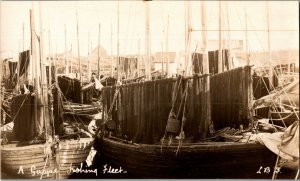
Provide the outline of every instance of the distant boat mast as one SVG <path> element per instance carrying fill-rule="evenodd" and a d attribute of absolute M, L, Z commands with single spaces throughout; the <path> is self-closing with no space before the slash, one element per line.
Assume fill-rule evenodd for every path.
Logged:
<path fill-rule="evenodd" d="M 151 70 L 150 65 L 151 67 L 150 62 L 150 49 L 149 51 L 150 45 L 150 37 L 149 39 L 150 33 L 150 28 L 149 23 L 150 25 L 149 16 L 149 3 L 148 1 L 144 1 L 145 5 L 145 13 L 146 17 L 145 15 L 146 20 L 145 23 L 145 32 L 146 36 L 145 37 L 145 41 L 146 45 L 145 46 L 145 53 L 146 69 L 145 74 L 146 72 L 146 78 L 147 80 L 151 80 Z"/>
<path fill-rule="evenodd" d="M 98 60 L 97 58 L 98 62 L 97 60 L 98 64 L 98 78 L 100 81 L 100 74 L 101 76 L 100 69 L 100 34 L 101 26 L 99 23 L 99 27 L 98 40 Z"/>
<path fill-rule="evenodd" d="M 81 69 L 81 65 L 80 52 L 79 37 L 79 29 L 78 20 L 78 16 L 77 7 L 76 9 L 76 15 L 77 29 L 77 40 L 78 54 L 79 68 L 80 83 L 81 85 L 82 81 L 82 78 L 81 73 L 82 75 Z"/>

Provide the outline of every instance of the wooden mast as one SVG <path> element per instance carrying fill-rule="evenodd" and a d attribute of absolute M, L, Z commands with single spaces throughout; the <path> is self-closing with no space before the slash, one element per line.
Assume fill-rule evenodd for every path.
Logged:
<path fill-rule="evenodd" d="M 100 69 L 100 34 L 101 26 L 99 23 L 99 27 L 98 40 L 98 60 L 97 58 L 98 62 L 97 60 L 98 64 L 98 78 L 100 81 L 100 74 L 101 76 Z"/>
<path fill-rule="evenodd" d="M 229 53 L 230 54 L 226 55 L 228 59 L 228 65 L 229 63 L 228 68 L 228 70 L 232 69 L 232 53 L 231 42 L 231 38 L 230 33 L 231 35 L 230 28 L 229 14 L 228 7 L 228 3 L 226 0 L 225 4 L 226 2 L 226 8 L 227 18 L 227 22 L 228 32 L 227 30 L 228 34 L 228 43 L 229 41 L 228 45 L 229 49 Z M 250 62 L 250 59 L 249 60 Z"/>
<path fill-rule="evenodd" d="M 141 55 L 140 50 L 140 38 L 138 41 L 138 58 L 137 67 L 138 71 L 137 69 L 138 73 L 138 78 L 140 75 L 140 67 L 141 61 L 140 63 L 141 59 L 141 57 L 140 53 Z"/>
<path fill-rule="evenodd" d="M 144 1 L 145 5 L 145 12 L 146 16 L 145 27 L 145 35 L 146 33 L 145 42 L 146 46 L 145 47 L 145 57 L 146 65 L 146 69 L 145 74 L 146 72 L 146 78 L 147 80 L 151 80 L 150 62 L 150 50 L 149 52 L 150 41 L 149 37 L 150 33 L 149 18 L 149 6 L 148 1 Z"/>
<path fill-rule="evenodd" d="M 90 34 L 88 31 L 88 62 L 87 69 L 88 77 L 91 76 L 91 72 L 90 61 Z"/>
<path fill-rule="evenodd" d="M 188 1 L 186 2 L 185 3 L 185 64 L 184 75 L 187 75 L 189 73 L 188 69 L 190 61 L 190 47 L 191 31 L 190 22 L 191 18 L 190 9 L 190 2 Z"/>
<path fill-rule="evenodd" d="M 44 121 L 44 126 L 46 135 L 46 139 L 47 137 L 52 135 L 52 130 L 50 124 L 50 120 L 48 106 L 48 96 L 47 83 L 46 68 L 45 64 L 44 47 L 43 29 L 43 25 L 42 20 L 43 19 L 42 12 L 42 5 L 40 1 L 39 3 L 39 7 L 40 33 L 40 57 L 41 63 L 40 61 L 41 69 L 40 67 L 41 73 L 41 80 L 42 86 L 41 84 L 42 92 L 42 99 L 41 97 L 42 110 L 40 116 L 40 122 Z"/>
<path fill-rule="evenodd" d="M 111 26 L 111 65 L 110 76 L 113 77 L 113 71 L 114 73 L 113 68 L 113 51 L 112 53 L 113 47 L 113 35 L 112 30 L 113 32 L 112 27 L 112 23 Z"/>
<path fill-rule="evenodd" d="M 170 73 L 169 68 L 170 60 L 168 48 L 168 43 L 169 29 L 169 16 L 168 14 L 167 25 L 167 29 L 166 44 L 166 48 L 167 58 L 167 62 L 166 67 L 167 77 L 170 77 L 170 75 L 169 71 Z"/>
<path fill-rule="evenodd" d="M 65 26 L 65 74 L 69 74 L 69 68 L 68 57 L 67 42 L 67 38 L 66 25 Z"/>
<path fill-rule="evenodd" d="M 0 105 L 2 106 L 2 99 L 4 99 L 4 86 L 2 86 L 2 73 L 0 73 Z M 2 108 L 0 110 L 0 120 L 1 126 L 4 122 L 5 124 L 5 120 L 3 120 L 3 116 L 4 117 L 2 112 Z M 0 69 L 3 70 L 3 62 L 1 59 L 0 64 Z"/>
<path fill-rule="evenodd" d="M 72 61 L 73 55 L 72 50 L 73 52 L 72 45 L 71 43 L 70 57 L 71 58 L 70 61 L 70 68 L 69 72 L 72 74 L 73 73 L 72 68 Z"/>
<path fill-rule="evenodd" d="M 78 54 L 79 68 L 80 84 L 80 88 L 82 84 L 82 76 L 81 65 L 80 52 L 79 37 L 79 29 L 78 20 L 78 16 L 77 7 L 76 9 L 76 14 L 77 30 L 77 40 Z M 81 92 L 80 97 L 80 102 L 83 103 L 83 95 Z"/>
<path fill-rule="evenodd" d="M 246 38 L 245 42 L 246 40 L 245 45 L 246 49 L 246 53 L 247 65 L 250 65 L 250 59 L 248 51 L 248 19 L 247 15 L 248 17 L 247 12 L 247 6 L 245 6 L 245 37 L 246 35 L 245 39 Z"/>
<path fill-rule="evenodd" d="M 79 36 L 79 29 L 78 20 L 78 16 L 77 7 L 76 10 L 76 15 L 77 29 L 77 40 L 78 54 L 79 68 L 80 83 L 81 86 L 82 81 L 82 79 L 81 72 L 82 74 L 81 70 L 81 66 L 80 51 Z"/>
<path fill-rule="evenodd" d="M 219 44 L 218 59 L 218 73 L 224 72 L 223 71 L 223 67 L 222 52 L 222 23 L 221 25 L 222 21 L 221 6 L 221 1 L 219 1 Z"/>
<path fill-rule="evenodd" d="M 206 22 L 207 24 L 205 2 L 203 1 L 201 1 L 201 15 L 202 33 L 202 45 L 203 61 L 203 74 L 209 74 L 209 65 L 208 60 L 207 43 L 207 29 Z"/>
<path fill-rule="evenodd" d="M 48 58 L 49 56 L 48 60 L 49 64 L 48 69 L 49 80 L 49 84 L 52 84 L 52 66 L 51 55 L 50 48 L 51 50 L 50 37 L 50 27 L 48 31 L 48 37 L 49 35 L 48 39 L 49 43 L 49 53 Z"/>
<path fill-rule="evenodd" d="M 119 17 L 120 19 L 119 14 L 120 8 L 120 4 L 119 0 L 118 0 L 117 13 L 117 80 L 120 81 L 122 77 L 121 76 L 121 72 L 119 62 L 121 61 L 119 55 L 120 57 L 119 52 L 119 46 L 120 48 L 119 43 Z"/>
<path fill-rule="evenodd" d="M 161 56 L 162 54 L 161 59 L 161 63 L 162 71 L 162 75 L 164 75 L 164 58 L 163 54 L 164 56 L 163 42 L 162 40 L 161 45 L 162 43 L 161 48 L 162 48 L 162 52 Z"/>
<path fill-rule="evenodd" d="M 269 16 L 269 6 L 268 1 L 266 1 L 267 5 L 266 3 L 267 7 L 267 23 L 268 39 L 268 51 L 269 67 L 269 90 L 272 90 L 273 84 L 273 74 L 271 53 L 271 42 L 270 37 Z"/>
<path fill-rule="evenodd" d="M 32 69 L 36 70 L 34 71 L 32 71 L 32 76 L 34 84 L 35 91 L 34 92 L 36 93 L 36 97 L 34 100 L 34 107 L 35 111 L 34 112 L 35 128 L 37 135 L 41 135 L 43 131 L 43 122 L 39 119 L 40 107 L 38 107 L 38 98 L 39 98 L 41 94 L 39 82 L 39 75 L 40 75 L 38 71 L 39 69 L 39 59 L 37 58 L 36 51 L 36 40 L 35 29 L 34 10 L 34 3 L 33 1 L 31 5 L 32 7 L 30 11 L 30 18 L 31 38 L 31 48 L 32 60 L 31 62 L 35 64 L 33 66 L 32 64 Z"/>

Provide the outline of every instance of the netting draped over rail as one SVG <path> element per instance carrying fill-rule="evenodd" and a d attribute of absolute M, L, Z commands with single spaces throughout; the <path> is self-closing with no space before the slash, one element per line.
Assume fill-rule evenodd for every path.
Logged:
<path fill-rule="evenodd" d="M 131 140 L 136 143 L 155 143 L 159 142 L 165 132 L 168 119 L 172 106 L 172 102 L 175 101 L 173 112 L 182 125 L 183 108 L 180 106 L 185 106 L 186 114 L 186 120 L 183 126 L 183 130 L 186 138 L 191 138 L 195 141 L 205 139 L 210 132 L 210 126 L 213 124 L 215 130 L 227 127 L 233 127 L 237 128 L 242 124 L 246 126 L 249 124 L 252 96 L 251 66 L 246 66 L 211 76 L 205 75 L 194 75 L 193 77 L 183 78 L 179 85 L 179 78 L 173 78 L 142 82 L 123 85 L 119 87 L 119 93 L 111 115 L 106 115 L 109 109 L 116 91 L 116 87 L 106 87 L 102 89 L 103 97 L 103 117 L 109 116 L 111 121 L 107 121 L 107 128 L 113 131 L 115 136 L 124 139 Z M 187 94 L 187 99 L 186 103 L 182 104 L 184 97 L 185 88 L 188 83 Z"/>
<path fill-rule="evenodd" d="M 118 96 L 116 104 L 114 105 L 111 117 L 112 121 L 107 121 L 107 126 L 114 131 L 115 136 L 132 141 L 136 143 L 158 143 L 165 133 L 168 118 L 175 95 L 176 88 L 179 86 L 177 98 L 174 105 L 174 112 L 177 116 L 178 120 L 182 121 L 182 116 L 183 108 L 180 108 L 180 104 L 184 96 L 184 89 L 188 83 L 188 94 L 186 106 L 186 121 L 183 128 L 186 137 L 191 137 L 195 140 L 201 138 L 205 138 L 209 130 L 210 118 L 210 111 L 209 80 L 209 76 L 198 76 L 196 75 L 189 79 L 183 79 L 180 85 L 177 78 L 162 79 L 153 81 L 149 81 L 141 83 L 135 83 L 123 85 L 119 88 L 120 92 Z M 116 88 L 115 86 L 111 87 L 106 87 L 102 89 L 103 97 L 103 117 L 105 117 L 112 101 Z"/>
<path fill-rule="evenodd" d="M 250 117 L 250 112 L 252 105 L 252 89 L 251 66 L 244 66 L 246 67 L 241 67 L 225 72 L 211 76 L 210 80 L 211 100 L 211 114 L 215 129 L 220 129 L 226 127 L 231 127 L 238 128 L 239 124 L 240 125 L 248 126 Z"/>

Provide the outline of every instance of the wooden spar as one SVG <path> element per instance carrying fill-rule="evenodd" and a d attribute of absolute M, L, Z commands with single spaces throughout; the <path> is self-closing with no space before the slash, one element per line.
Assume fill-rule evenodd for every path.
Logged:
<path fill-rule="evenodd" d="M 207 24 L 205 3 L 204 1 L 199 2 L 201 3 L 201 17 L 202 29 L 205 31 L 202 31 L 202 44 L 203 52 L 202 52 L 204 56 L 203 59 L 204 60 L 203 63 L 203 74 L 208 74 L 209 72 L 208 54 L 207 49 L 207 29 L 206 22 Z"/>
<path fill-rule="evenodd" d="M 246 52 L 247 64 L 248 65 L 250 64 L 250 60 L 248 52 L 248 23 L 247 10 L 247 6 L 245 6 L 245 37 L 246 35 L 245 39 L 246 43 L 245 41 Z"/>
<path fill-rule="evenodd" d="M 72 70 L 72 56 L 73 58 L 72 49 L 72 45 L 71 43 L 71 47 L 70 58 L 71 56 L 70 63 L 70 73 L 74 72 Z"/>
<path fill-rule="evenodd" d="M 226 55 L 229 61 L 228 62 L 229 65 L 228 70 L 232 69 L 233 68 L 232 65 L 232 52 L 231 43 L 230 28 L 229 14 L 228 7 L 228 3 L 227 1 L 225 2 L 226 4 L 227 20 L 228 32 L 228 38 L 229 44 L 228 42 L 229 51 L 229 55 Z M 249 65 L 250 62 L 249 61 L 247 65 Z"/>
<path fill-rule="evenodd" d="M 145 66 L 146 79 L 149 80 L 151 79 L 151 74 L 150 70 L 151 72 L 150 63 L 150 53 L 149 49 L 150 43 L 150 37 L 149 39 L 150 34 L 149 17 L 149 6 L 148 1 L 144 1 L 145 5 L 145 16 L 146 14 L 145 19 L 146 17 L 145 26 L 145 44 L 146 42 L 145 50 L 145 54 L 146 68 Z"/>
<path fill-rule="evenodd" d="M 81 70 L 81 66 L 80 51 L 79 36 L 79 29 L 78 20 L 78 16 L 77 7 L 76 10 L 76 15 L 77 29 L 77 40 L 78 54 L 79 68 L 80 83 L 81 86 L 82 81 L 82 79 L 81 72 L 82 74 Z"/>
<path fill-rule="evenodd" d="M 185 74 L 189 73 L 188 69 L 190 61 L 190 42 L 191 34 L 190 19 L 191 21 L 190 12 L 190 3 L 191 2 L 187 1 L 185 3 L 185 65 L 184 74 L 187 75 Z"/>
<path fill-rule="evenodd" d="M 117 79 L 118 81 L 121 80 L 121 72 L 119 63 L 120 59 L 119 54 L 119 25 L 120 27 L 119 22 L 120 17 L 119 14 L 120 8 L 120 4 L 119 0 L 118 0 L 117 13 Z"/>
<path fill-rule="evenodd" d="M 98 78 L 100 81 L 100 74 L 101 76 L 100 69 L 100 34 L 101 26 L 99 23 L 99 27 L 98 40 L 98 60 L 97 58 L 98 62 L 97 60 L 98 64 Z"/>
<path fill-rule="evenodd" d="M 2 99 L 4 99 L 4 86 L 2 86 L 2 72 L 0 75 L 0 105 L 2 106 Z M 4 121 L 6 120 L 2 119 L 3 118 L 2 113 L 2 108 L 0 110 L 0 121 L 1 125 L 6 122 Z M 3 70 L 3 62 L 1 59 L 0 64 L 0 70 Z"/>
<path fill-rule="evenodd" d="M 87 49 L 88 53 L 87 51 L 88 55 L 89 56 L 90 51 L 89 53 L 90 49 L 90 45 L 89 47 L 90 43 L 90 33 L 88 31 L 88 43 L 87 41 L 88 47 Z"/>
<path fill-rule="evenodd" d="M 271 61 L 272 63 L 271 56 L 271 45 L 270 34 L 269 13 L 269 6 L 268 1 L 266 1 L 267 5 L 266 3 L 267 9 L 267 23 L 268 39 L 268 51 L 269 67 L 269 90 L 272 90 L 273 84 L 273 74 L 272 65 Z"/>
<path fill-rule="evenodd" d="M 90 61 L 90 55 L 89 57 L 90 53 L 90 45 L 89 47 L 90 41 L 90 34 L 88 31 L 88 64 L 87 69 L 88 67 L 87 74 L 88 72 L 88 77 L 91 76 L 91 72 Z"/>
<path fill-rule="evenodd" d="M 140 76 L 140 70 L 141 58 L 140 53 L 141 55 L 140 50 L 140 40 L 139 38 L 138 45 L 138 59 L 137 66 L 138 76 Z"/>
<path fill-rule="evenodd" d="M 36 97 L 34 100 L 34 110 L 35 108 L 34 114 L 34 118 L 36 125 L 35 127 L 37 134 L 41 134 L 43 131 L 43 122 L 40 122 L 39 118 L 38 117 L 40 110 L 37 105 L 38 103 L 38 97 L 42 94 L 40 93 L 39 76 L 40 74 L 37 72 L 39 68 L 38 66 L 39 64 L 39 59 L 37 58 L 36 51 L 36 39 L 35 30 L 34 11 L 34 2 L 32 2 L 32 8 L 30 11 L 30 18 L 31 36 L 31 48 L 32 60 L 31 62 L 35 64 L 31 67 L 36 71 L 32 71 L 32 76 L 34 83 Z"/>
<path fill-rule="evenodd" d="M 48 36 L 49 46 L 49 53 L 48 58 L 49 64 L 48 68 L 49 72 L 48 70 L 49 79 L 49 83 L 51 86 L 52 82 L 52 66 L 51 55 L 50 48 L 51 50 L 50 39 L 50 28 L 48 31 L 49 35 L 48 33 L 49 38 Z"/>
<path fill-rule="evenodd" d="M 185 20 L 184 18 L 185 22 L 185 28 L 184 26 L 185 30 L 185 48 L 184 46 L 185 54 L 184 59 L 185 63 L 184 65 L 186 68 L 187 60 L 187 48 L 188 40 L 187 42 L 188 37 L 187 22 L 187 3 L 186 1 L 184 2 L 185 6 Z M 184 72 L 187 70 L 184 68 L 183 72 Z"/>
<path fill-rule="evenodd" d="M 41 80 L 42 86 L 41 84 L 42 92 L 42 99 L 41 97 L 42 110 L 40 116 L 40 122 L 44 121 L 44 127 L 46 135 L 46 138 L 52 135 L 52 130 L 51 130 L 49 113 L 48 106 L 48 98 L 47 81 L 46 68 L 45 64 L 44 47 L 43 28 L 43 22 L 42 24 L 43 19 L 42 12 L 42 5 L 40 1 L 39 4 L 39 10 L 40 36 L 40 55 L 41 63 L 40 61 L 41 69 L 40 67 L 41 73 Z"/>
<path fill-rule="evenodd" d="M 223 72 L 223 68 L 222 55 L 222 30 L 221 32 L 222 28 L 222 23 L 221 25 L 222 21 L 221 6 L 221 1 L 219 1 L 219 44 L 218 59 L 218 73 L 219 73 Z"/>
<path fill-rule="evenodd" d="M 23 51 L 25 51 L 24 46 L 24 40 L 25 42 L 24 37 L 25 26 L 23 21 L 23 32 L 22 30 L 23 36 Z"/>
<path fill-rule="evenodd" d="M 166 48 L 167 58 L 167 62 L 166 67 L 167 77 L 170 77 L 170 73 L 169 68 L 170 60 L 168 48 L 168 43 L 169 29 L 169 16 L 168 14 L 167 25 L 167 29 L 166 44 Z"/>
<path fill-rule="evenodd" d="M 136 78 L 130 79 L 122 80 L 123 83 L 134 81 L 142 78 L 146 76 L 144 75 L 142 76 L 140 76 Z M 211 74 L 195 74 L 193 75 L 198 75 L 199 78 L 207 76 L 211 76 Z M 191 79 L 194 77 L 190 75 L 188 76 L 182 76 L 183 80 L 186 80 Z M 173 80 L 174 80 L 174 81 L 179 79 L 177 78 L 179 77 L 175 77 L 171 78 L 167 78 Z M 157 70 L 152 72 L 150 73 L 153 74 L 160 71 L 161 70 Z M 159 80 L 155 80 L 158 81 L 163 80 L 165 79 L 157 79 Z M 136 83 L 131 83 L 134 84 Z"/>
<path fill-rule="evenodd" d="M 140 79 L 145 77 L 147 75 L 141 75 L 143 76 L 139 76 L 135 78 L 129 79 L 125 79 L 121 81 L 126 83 L 127 82 L 128 82 Z M 151 74 L 153 74 L 160 71 L 161 70 L 155 70 L 157 71 L 152 71 Z"/>
<path fill-rule="evenodd" d="M 67 38 L 66 25 L 65 26 L 65 74 L 69 74 L 69 68 L 68 59 L 67 44 Z"/>
<path fill-rule="evenodd" d="M 113 52 L 112 54 L 113 46 L 113 39 L 112 30 L 113 32 L 112 27 L 112 23 L 111 25 L 111 65 L 110 76 L 113 77 Z"/>
<path fill-rule="evenodd" d="M 80 53 L 79 40 L 79 29 L 78 20 L 78 16 L 77 7 L 76 10 L 76 14 L 77 30 L 77 42 L 78 52 L 79 68 L 80 84 L 80 88 L 82 84 L 82 78 L 81 74 L 82 76 L 81 65 Z M 83 94 L 80 94 L 80 102 L 83 103 Z"/>
<path fill-rule="evenodd" d="M 16 91 L 19 92 L 20 88 L 20 83 L 19 85 L 20 81 L 20 61 L 19 59 L 17 66 L 17 70 L 16 68 L 17 72 L 17 78 Z M 24 27 L 24 23 L 23 21 L 22 30 L 22 43 L 23 47 L 22 45 L 23 49 L 22 47 L 22 52 L 26 51 L 24 49 L 24 30 L 25 32 Z M 26 75 L 26 70 L 25 73 Z"/>
<path fill-rule="evenodd" d="M 163 42 L 161 43 L 162 45 L 162 51 L 161 62 L 162 66 L 161 64 L 162 69 L 162 73 L 164 76 L 164 59 L 163 52 L 164 54 L 163 46 Z"/>
<path fill-rule="evenodd" d="M 287 75 L 291 75 L 291 71 L 290 66 L 291 62 L 290 64 L 291 60 L 291 53 L 289 53 L 288 56 L 288 67 L 287 71 L 288 71 Z"/>

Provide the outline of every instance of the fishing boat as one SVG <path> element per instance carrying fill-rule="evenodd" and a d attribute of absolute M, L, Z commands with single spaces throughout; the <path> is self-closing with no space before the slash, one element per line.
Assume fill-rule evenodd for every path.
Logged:
<path fill-rule="evenodd" d="M 120 86 L 121 100 L 125 99 L 129 101 L 121 104 L 127 104 L 132 109 L 121 108 L 117 106 L 119 113 L 111 115 L 115 120 L 110 118 L 100 132 L 95 141 L 95 148 L 98 152 L 97 160 L 99 168 L 105 166 L 108 168 L 123 170 L 118 175 L 112 175 L 106 174 L 108 178 L 216 178 L 267 178 L 271 175 L 256 174 L 260 166 L 273 167 L 276 160 L 276 155 L 270 151 L 264 146 L 257 142 L 249 141 L 251 137 L 240 134 L 239 141 L 210 140 L 218 137 L 217 134 L 209 136 L 209 125 L 219 129 L 224 128 L 215 118 L 215 125 L 208 123 L 210 115 L 205 115 L 208 103 L 202 102 L 199 104 L 205 108 L 197 114 L 199 119 L 190 115 L 178 120 L 168 116 L 168 113 L 157 117 L 150 113 L 149 109 L 159 115 L 163 114 L 160 110 L 171 109 L 170 105 L 162 105 L 157 103 L 155 96 L 153 101 L 143 97 L 141 101 L 145 101 L 151 106 L 137 104 L 139 106 L 144 107 L 146 111 L 138 110 L 138 118 L 135 114 L 136 106 L 134 102 L 134 98 L 127 94 L 126 89 L 135 91 L 135 87 L 143 87 L 143 84 L 148 86 L 143 88 L 152 91 L 166 83 L 164 79 L 161 80 Z M 110 103 L 104 101 L 104 118 L 107 112 L 105 111 L 106 103 L 110 104 L 111 109 L 114 102 Z M 234 122 L 227 122 L 227 126 L 240 123 Z M 172 93 L 167 93 L 160 96 L 169 97 Z M 104 88 L 103 94 L 106 95 L 106 90 L 110 88 Z M 216 105 L 214 105 L 212 111 L 216 111 Z M 147 95 L 153 99 L 154 94 Z M 195 102 L 188 105 L 191 106 L 195 106 Z M 109 99 L 113 100 L 113 93 Z M 192 96 L 186 99 L 191 101 Z M 166 87 L 162 90 L 166 91 Z M 125 118 L 123 113 L 125 110 Z M 189 111 L 189 115 L 193 111 Z"/>
<path fill-rule="evenodd" d="M 17 143 L 2 145 L 1 152 L 1 157 L 2 171 L 9 175 L 10 178 L 43 179 L 65 179 L 71 176 L 70 172 L 70 168 L 80 168 L 80 165 L 85 162 L 86 159 L 92 145 L 92 140 L 88 138 L 82 138 L 79 140 L 62 140 L 59 144 L 60 149 L 57 150 L 57 154 L 50 157 L 45 156 L 45 144 L 39 144 L 24 146 L 17 146 Z"/>
<path fill-rule="evenodd" d="M 207 62 L 204 73 L 191 76 L 183 75 L 173 78 L 151 80 L 149 62 L 146 61 L 146 81 L 103 88 L 103 122 L 99 123 L 94 146 L 97 151 L 94 166 L 104 171 L 102 176 L 109 178 L 153 178 L 157 179 L 166 178 L 193 178 L 210 179 L 225 178 L 229 179 L 236 178 L 271 178 L 275 174 L 289 171 L 284 171 L 276 164 L 277 154 L 271 151 L 257 140 L 257 130 L 255 121 L 252 114 L 252 89 L 251 66 L 232 68 L 225 71 L 222 62 L 222 48 L 217 52 L 219 56 L 217 73 L 213 75 L 208 73 Z M 146 23 L 146 32 L 150 31 Z M 187 52 L 186 57 L 190 57 Z"/>
<path fill-rule="evenodd" d="M 40 47 L 39 54 L 41 58 L 37 58 L 36 43 L 34 23 L 33 10 L 30 10 L 31 24 L 31 32 L 32 44 L 31 49 L 33 62 L 35 66 L 32 65 L 36 72 L 35 77 L 36 82 L 33 92 L 24 94 L 17 95 L 15 100 L 22 100 L 23 104 L 12 103 L 12 106 L 15 111 L 13 114 L 14 127 L 12 132 L 7 132 L 7 134 L 13 134 L 14 139 L 1 139 L 1 171 L 7 174 L 9 178 L 45 179 L 66 179 L 72 175 L 72 171 L 82 167 L 89 153 L 93 142 L 92 138 L 87 131 L 78 128 L 78 132 L 73 132 L 66 135 L 61 135 L 55 134 L 55 130 L 54 126 L 60 123 L 54 123 L 53 110 L 53 99 L 52 90 L 48 90 L 48 88 L 52 89 L 56 87 L 46 87 L 40 85 L 47 85 L 46 70 L 43 54 L 43 36 L 41 33 L 39 41 Z M 42 18 L 40 15 L 40 29 L 42 29 Z M 37 99 L 41 105 L 48 105 L 41 107 L 37 106 Z M 56 88 L 56 95 L 59 95 L 58 90 Z M 40 129 L 31 125 L 38 125 Z M 56 104 L 59 104 L 59 100 L 56 100 Z M 41 71 L 41 75 L 37 74 Z M 48 92 L 50 95 L 48 98 Z"/>

